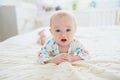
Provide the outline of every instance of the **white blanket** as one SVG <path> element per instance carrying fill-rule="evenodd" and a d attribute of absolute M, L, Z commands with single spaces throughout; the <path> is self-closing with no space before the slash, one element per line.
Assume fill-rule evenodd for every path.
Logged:
<path fill-rule="evenodd" d="M 37 62 L 37 54 L 39 50 L 40 44 L 39 46 L 36 42 L 38 38 L 37 34 L 42 28 L 29 33 L 13 37 L 5 41 L 0 43 L 0 80 L 120 80 L 120 27 L 116 26 L 118 27 L 104 27 L 99 28 L 95 27 L 90 27 L 82 28 L 84 27 L 77 28 L 76 36 L 90 52 L 91 59 L 84 61 L 79 61 L 72 63 L 65 62 L 58 65 L 53 64 L 53 63 L 42 65 Z"/>

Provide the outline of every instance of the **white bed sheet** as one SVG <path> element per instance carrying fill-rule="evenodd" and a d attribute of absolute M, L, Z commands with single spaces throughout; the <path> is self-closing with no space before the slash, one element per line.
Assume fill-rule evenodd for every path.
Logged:
<path fill-rule="evenodd" d="M 13 37 L 5 41 L 0 43 L 0 80 L 120 80 L 120 27 L 116 26 L 114 27 L 83 27 L 77 28 L 76 37 L 80 39 L 80 40 L 83 44 L 89 51 L 90 53 L 91 59 L 84 61 L 79 61 L 72 63 L 65 62 L 58 65 L 56 65 L 52 63 L 44 65 L 37 63 L 37 55 L 40 46 L 36 43 L 38 36 L 37 34 L 42 28 L 36 30 L 25 34 Z"/>

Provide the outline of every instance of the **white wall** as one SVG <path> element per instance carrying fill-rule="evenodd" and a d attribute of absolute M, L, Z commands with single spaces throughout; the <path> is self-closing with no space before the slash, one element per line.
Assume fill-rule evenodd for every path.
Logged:
<path fill-rule="evenodd" d="M 33 30 L 35 27 L 35 20 L 34 19 L 36 18 L 37 14 L 37 9 L 35 5 L 26 3 L 23 3 L 17 6 L 16 7 L 17 23 L 18 25 L 18 33 L 20 34 L 24 32 L 27 32 L 29 30 Z"/>

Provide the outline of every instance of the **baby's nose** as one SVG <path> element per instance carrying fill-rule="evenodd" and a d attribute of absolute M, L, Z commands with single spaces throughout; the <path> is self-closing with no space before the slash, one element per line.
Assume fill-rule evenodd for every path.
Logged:
<path fill-rule="evenodd" d="M 66 36 L 66 34 L 67 33 L 63 32 L 62 31 L 61 36 Z"/>

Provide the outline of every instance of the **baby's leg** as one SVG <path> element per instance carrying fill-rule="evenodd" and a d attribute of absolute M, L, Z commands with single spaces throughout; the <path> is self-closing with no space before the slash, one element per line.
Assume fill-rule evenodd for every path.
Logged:
<path fill-rule="evenodd" d="M 45 34 L 45 30 L 43 30 L 38 33 L 39 37 L 39 38 L 37 42 L 38 44 L 43 45 L 44 45 L 45 42 L 47 37 Z"/>

